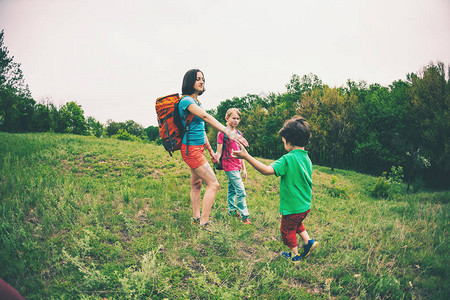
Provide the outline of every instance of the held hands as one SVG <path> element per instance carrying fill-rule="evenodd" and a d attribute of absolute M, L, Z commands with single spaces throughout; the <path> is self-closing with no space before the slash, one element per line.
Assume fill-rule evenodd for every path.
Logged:
<path fill-rule="evenodd" d="M 212 163 L 217 164 L 219 164 L 220 155 L 211 151 L 210 154 Z"/>

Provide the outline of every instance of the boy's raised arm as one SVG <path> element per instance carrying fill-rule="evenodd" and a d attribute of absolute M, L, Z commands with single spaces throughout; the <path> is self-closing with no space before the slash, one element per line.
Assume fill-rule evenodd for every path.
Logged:
<path fill-rule="evenodd" d="M 253 157 L 248 153 L 244 147 L 241 147 L 241 150 L 237 151 L 232 150 L 232 156 L 235 158 L 239 158 L 244 159 L 249 162 L 252 166 L 262 174 L 265 175 L 271 175 L 275 174 L 275 172 L 272 166 L 265 165 L 265 164 L 259 161 Z"/>

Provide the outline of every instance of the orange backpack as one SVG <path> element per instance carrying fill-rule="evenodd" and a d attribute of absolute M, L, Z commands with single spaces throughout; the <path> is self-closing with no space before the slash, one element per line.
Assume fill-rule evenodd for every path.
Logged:
<path fill-rule="evenodd" d="M 158 98 L 155 105 L 159 127 L 159 131 L 163 146 L 169 153 L 172 157 L 172 152 L 181 149 L 182 142 L 185 132 L 188 135 L 189 126 L 195 116 L 190 112 L 185 121 L 186 126 L 183 125 L 179 112 L 178 105 L 181 99 L 178 93 Z M 187 144 L 189 144 L 189 135 L 187 137 Z"/>

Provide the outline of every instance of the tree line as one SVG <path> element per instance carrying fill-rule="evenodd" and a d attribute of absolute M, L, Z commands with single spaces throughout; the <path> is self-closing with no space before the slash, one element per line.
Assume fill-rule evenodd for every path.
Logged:
<path fill-rule="evenodd" d="M 416 180 L 448 188 L 450 181 L 450 90 L 449 69 L 441 62 L 427 64 L 419 72 L 407 74 L 406 79 L 395 81 L 388 86 L 348 80 L 343 87 L 331 87 L 325 84 L 315 74 L 308 74 L 301 77 L 295 73 L 286 87 L 287 91 L 283 93 L 272 93 L 265 97 L 249 94 L 243 97 L 235 97 L 221 102 L 216 109 L 209 111 L 213 116 L 223 122 L 227 110 L 232 107 L 240 108 L 242 113 L 240 128 L 250 144 L 249 151 L 254 155 L 270 158 L 277 158 L 286 152 L 277 133 L 286 119 L 299 115 L 305 117 L 311 125 L 312 136 L 307 149 L 314 163 L 335 168 L 351 169 L 378 175 L 395 167 L 402 166 L 408 186 Z M 216 139 L 216 132 L 209 132 L 208 137 L 213 144 Z"/>
<path fill-rule="evenodd" d="M 60 107 L 56 107 L 49 98 L 43 99 L 38 103 L 32 98 L 28 85 L 25 83 L 23 74 L 19 63 L 14 62 L 14 57 L 9 55 L 9 51 L 4 44 L 4 29 L 0 33 L 0 131 L 7 132 L 44 132 L 69 133 L 83 135 L 92 135 L 98 137 L 106 136 L 119 138 L 125 140 L 140 139 L 141 140 L 156 139 L 154 127 L 145 128 L 141 125 L 131 120 L 124 122 L 115 122 L 109 119 L 105 126 L 91 116 L 85 118 L 83 108 L 74 101 L 70 101 Z"/>
<path fill-rule="evenodd" d="M 325 84 L 314 73 L 301 76 L 294 74 L 283 93 L 274 93 L 264 96 L 250 94 L 222 101 L 215 109 L 208 111 L 219 121 L 224 122 L 225 112 L 232 107 L 238 107 L 242 113 L 240 128 L 250 144 L 249 150 L 252 155 L 276 159 L 286 152 L 277 134 L 285 120 L 297 115 L 305 117 L 311 125 L 312 135 L 307 149 L 314 163 L 335 168 L 345 168 L 378 175 L 400 165 L 405 173 L 405 178 L 409 185 L 415 181 L 423 181 L 447 188 L 450 182 L 450 119 L 449 115 L 450 99 L 449 69 L 441 62 L 427 64 L 419 72 L 407 74 L 406 80 L 398 80 L 387 86 L 349 80 L 342 87 L 331 87 Z M 125 140 L 159 141 L 158 127 L 152 126 L 145 128 L 132 120 L 117 122 L 110 120 L 104 125 L 92 117 L 85 117 L 81 107 L 74 100 L 58 108 L 47 98 L 38 103 L 32 98 L 19 64 L 14 61 L 3 42 L 4 30 L 0 34 L 0 132 L 52 132 L 113 137 Z M 215 146 L 217 133 L 208 129 L 208 136 L 211 143 Z"/>

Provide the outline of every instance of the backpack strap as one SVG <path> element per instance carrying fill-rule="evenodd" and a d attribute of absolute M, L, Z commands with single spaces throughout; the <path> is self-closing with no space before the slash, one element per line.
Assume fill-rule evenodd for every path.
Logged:
<path fill-rule="evenodd" d="M 192 121 L 195 115 L 191 113 L 190 112 L 187 118 L 186 117 L 185 125 L 186 123 L 185 127 L 186 141 L 187 142 L 186 149 L 186 156 L 190 155 L 189 154 L 189 132 L 190 124 Z"/>
<path fill-rule="evenodd" d="M 224 159 L 228 159 L 229 158 L 229 154 L 226 148 L 227 148 L 228 144 L 227 143 L 229 140 L 228 136 L 225 134 L 224 133 L 223 142 L 222 155 Z M 242 136 L 242 133 L 238 130 L 236 129 L 238 133 L 238 134 Z"/>
<path fill-rule="evenodd" d="M 227 159 L 229 158 L 228 155 L 227 146 L 227 142 L 229 139 L 227 135 L 225 133 L 223 139 L 222 155 L 223 159 Z"/>
<path fill-rule="evenodd" d="M 192 121 L 195 116 L 195 115 L 189 112 L 188 116 L 186 117 L 185 124 L 186 143 L 186 156 L 190 155 L 189 154 L 189 133 L 190 125 Z M 187 95 L 184 95 L 180 98 L 180 102 L 185 96 Z M 194 100 L 195 102 L 195 99 Z"/>

